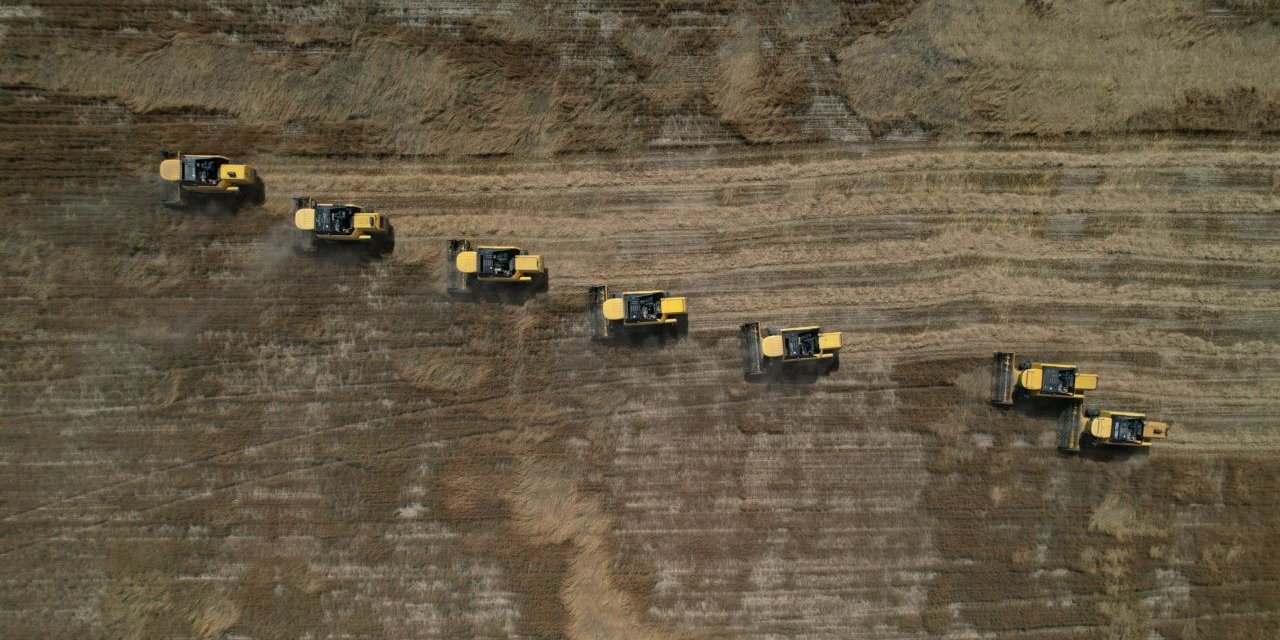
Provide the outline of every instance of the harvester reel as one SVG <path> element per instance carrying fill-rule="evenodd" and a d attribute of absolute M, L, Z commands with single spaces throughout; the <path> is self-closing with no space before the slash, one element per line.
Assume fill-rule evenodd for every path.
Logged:
<path fill-rule="evenodd" d="M 995 405 L 1008 406 L 1014 403 L 1015 398 L 1016 384 L 1012 361 L 1014 354 L 1009 352 L 995 352 L 993 357 L 992 374 L 991 400 Z"/>
<path fill-rule="evenodd" d="M 740 328 L 740 340 L 744 369 L 744 376 L 748 378 L 755 378 L 761 376 L 764 372 L 760 342 L 761 336 L 759 323 L 744 323 Z"/>
<path fill-rule="evenodd" d="M 607 287 L 602 284 L 588 288 L 588 312 L 592 339 L 601 340 L 611 337 L 609 324 L 603 315 L 602 306 L 604 302 L 608 297 Z"/>

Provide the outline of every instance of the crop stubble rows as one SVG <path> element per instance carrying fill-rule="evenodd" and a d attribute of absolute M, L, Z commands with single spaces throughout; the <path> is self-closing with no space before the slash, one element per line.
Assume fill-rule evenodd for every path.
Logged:
<path fill-rule="evenodd" d="M 5 183 L 23 211 L 6 215 L 4 481 L 5 628 L 20 634 L 301 633 L 411 636 L 556 636 L 839 637 L 850 629 L 881 637 L 982 630 L 1042 637 L 1157 631 L 1168 637 L 1246 635 L 1275 626 L 1275 562 L 1253 552 L 1276 524 L 1275 407 L 1276 155 L 1263 149 L 1133 147 L 1104 154 L 1032 148 L 818 154 L 780 164 L 743 157 L 672 170 L 663 156 L 477 165 L 256 156 L 272 192 L 265 209 L 228 216 L 158 211 L 139 142 L 127 187 L 57 157 L 96 130 L 51 126 L 49 156 L 30 163 L 60 173 Z M 1080 360 L 1104 376 L 1098 402 L 1142 408 L 1178 426 L 1149 460 L 1062 460 L 1049 447 L 1051 408 L 1000 413 L 984 403 L 986 353 L 996 347 Z M 442 239 L 459 233 L 518 242 L 549 256 L 552 293 L 523 307 L 449 302 L 440 287 Z M 336 194 L 392 212 L 400 235 L 398 252 L 386 262 L 293 258 L 284 245 L 287 194 Z M 783 323 L 813 320 L 846 331 L 845 368 L 814 386 L 752 386 L 739 381 L 733 327 L 747 318 Z M 695 325 L 688 341 L 653 349 L 617 349 L 587 344 L 582 290 L 597 280 L 626 286 L 656 284 L 690 295 Z"/>
<path fill-rule="evenodd" d="M 1268 137 L 1110 138 L 1083 141 L 925 144 L 915 123 L 885 107 L 840 48 L 906 14 L 911 3 L 853 5 L 836 20 L 817 2 L 786 16 L 691 5 L 669 16 L 642 3 L 594 13 L 545 42 L 514 30 L 510 5 L 493 5 L 497 19 L 427 4 L 363 15 L 348 5 L 83 5 L 68 1 L 6 12 L 0 105 L 0 194 L 10 205 L 0 216 L 0 388 L 0 488 L 0 635 L 16 637 L 691 637 L 909 637 L 987 633 L 1002 637 L 1269 637 L 1278 634 L 1278 560 L 1262 551 L 1277 527 L 1277 309 L 1280 161 Z M 1176 427 L 1149 459 L 1065 460 L 1051 450 L 1052 406 L 1001 413 L 985 403 L 987 357 L 994 347 L 1078 361 L 1103 375 L 1098 403 L 1143 409 Z M 268 179 L 268 205 L 235 216 L 169 213 L 155 206 L 155 149 L 220 150 L 253 160 Z M 443 239 L 461 234 L 520 243 L 548 256 L 552 292 L 523 307 L 450 302 L 440 287 Z M 814 322 L 846 332 L 842 371 L 811 386 L 753 386 L 740 381 L 734 329 L 743 320 Z M 390 212 L 400 233 L 398 251 L 387 261 L 294 258 L 286 249 L 289 195 L 343 197 Z M 656 349 L 589 346 L 583 316 L 586 285 L 663 286 L 691 297 L 690 339 Z M 1222 106 L 1229 131 L 1274 128 L 1274 104 L 1264 92 L 1129 114 L 1159 131 Z M 194 63 L 187 85 L 148 85 L 168 59 Z M 211 54 L 245 70 L 255 92 L 235 93 L 235 77 L 196 63 Z M 336 83 L 342 73 L 383 80 L 381 102 L 360 103 L 369 87 Z M 1059 126 L 998 115 L 977 131 Z M 515 154 L 507 158 L 397 158 L 397 152 Z M 838 92 L 884 117 L 863 123 L 831 96 Z M 424 98 L 404 88 L 440 84 L 455 93 Z M 964 106 L 982 114 L 1003 100 L 980 94 Z M 1239 40 L 1265 39 L 1265 23 L 1247 24 Z M 955 6 L 908 20 L 908 33 Z M 743 140 L 828 143 L 744 147 Z M 889 37 L 845 48 L 902 47 Z"/>

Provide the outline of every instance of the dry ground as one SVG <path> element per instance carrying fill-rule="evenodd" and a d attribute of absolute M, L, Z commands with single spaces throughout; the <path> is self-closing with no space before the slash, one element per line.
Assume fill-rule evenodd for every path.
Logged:
<path fill-rule="evenodd" d="M 0 6 L 0 296 L 0 638 L 1270 638 L 1280 635 L 1280 557 L 1269 550 L 1280 528 L 1280 158 L 1274 2 L 1146 2 L 832 3 L 817 1 L 762 6 L 696 2 L 589 4 L 322 2 L 37 3 Z M 1173 423 L 1172 437 L 1149 456 L 1068 458 L 1052 450 L 1053 405 L 997 411 L 986 400 L 989 352 L 997 348 L 1077 361 L 1102 375 L 1097 404 L 1142 410 Z M 442 292 L 443 240 L 460 235 L 518 243 L 547 256 L 552 291 L 523 306 L 452 301 Z M 268 180 L 268 204 L 233 215 L 160 209 L 153 174 L 158 149 L 218 150 L 252 161 Z M 741 382 L 735 328 L 751 320 L 816 323 L 846 332 L 841 371 L 812 385 L 751 385 Z M 293 257 L 287 247 L 288 196 L 308 193 L 365 203 L 394 216 L 399 247 L 388 260 Z M 622 348 L 589 344 L 584 289 L 596 283 L 661 287 L 690 296 L 691 336 L 677 344 Z"/>

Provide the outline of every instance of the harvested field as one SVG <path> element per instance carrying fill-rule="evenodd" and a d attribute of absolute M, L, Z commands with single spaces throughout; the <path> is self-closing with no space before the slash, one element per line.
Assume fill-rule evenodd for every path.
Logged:
<path fill-rule="evenodd" d="M 1275 3 L 1245 1 L 1144 3 L 800 2 L 762 6 L 709 2 L 639 3 L 225 2 L 49 3 L 0 6 L 0 193 L 10 205 L 0 215 L 0 638 L 1270 638 L 1280 636 L 1280 558 L 1268 550 L 1280 527 L 1280 142 Z M 1044 402 L 997 410 L 987 399 L 993 349 L 1076 362 L 1102 377 L 1090 404 L 1143 411 L 1174 426 L 1150 455 L 1063 457 L 1052 448 L 1057 406 Z M 452 300 L 444 291 L 444 240 L 464 236 L 519 244 L 547 257 L 551 290 L 522 305 Z M 233 213 L 164 210 L 154 175 L 159 149 L 220 152 L 254 164 L 267 181 L 267 204 Z M 841 370 L 811 384 L 743 383 L 736 327 L 748 319 L 782 325 L 812 322 L 844 333 Z M 399 237 L 387 260 L 291 254 L 287 226 L 295 193 L 345 199 L 391 214 Z M 676 343 L 622 347 L 589 342 L 585 288 L 598 282 L 625 288 L 661 287 L 690 298 L 690 336 Z"/>

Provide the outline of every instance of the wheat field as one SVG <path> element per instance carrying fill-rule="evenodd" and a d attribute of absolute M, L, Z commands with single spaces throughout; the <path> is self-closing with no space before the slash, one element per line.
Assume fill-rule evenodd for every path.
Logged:
<path fill-rule="evenodd" d="M 1268 549 L 1280 528 L 1280 291 L 1280 98 L 1276 2 L 1247 0 L 953 2 L 550 2 L 159 0 L 146 3 L 47 1 L 0 5 L 0 283 L 0 638 L 223 639 L 313 638 L 828 639 L 984 638 L 1261 639 L 1280 636 L 1280 562 Z M 1052 446 L 1059 405 L 1033 402 L 999 410 L 988 401 L 992 350 L 1078 364 L 1101 377 L 1090 405 L 1137 410 L 1174 425 L 1149 454 L 1060 455 Z M 551 290 L 526 302 L 457 300 L 445 294 L 445 240 L 457 237 L 519 245 L 546 257 Z M 222 153 L 254 165 L 266 181 L 267 203 L 233 212 L 163 209 L 155 171 L 161 149 Z M 841 370 L 813 381 L 751 385 L 742 379 L 737 326 L 748 321 L 842 331 Z M 343 252 L 298 257 L 288 247 L 294 194 L 358 203 L 390 215 L 397 231 L 396 251 L 381 261 Z M 610 346 L 589 340 L 586 288 L 603 282 L 620 289 L 660 288 L 689 297 L 690 334 L 683 340 Z"/>

